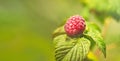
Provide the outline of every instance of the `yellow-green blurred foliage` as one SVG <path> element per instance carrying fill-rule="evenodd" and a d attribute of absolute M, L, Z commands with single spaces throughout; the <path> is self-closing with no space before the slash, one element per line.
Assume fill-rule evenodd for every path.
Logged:
<path fill-rule="evenodd" d="M 52 33 L 54 29 L 55 29 L 61 24 L 70 16 L 77 14 L 81 15 L 82 16 L 87 20 L 85 21 L 92 21 L 97 23 L 103 30 L 103 34 L 105 41 L 107 45 L 107 57 L 105 60 L 102 54 L 97 54 L 95 51 L 94 54 L 96 57 L 94 57 L 94 58 L 100 61 L 105 61 L 103 60 L 112 61 L 120 61 L 120 52 L 119 54 L 120 48 L 119 46 L 120 42 L 120 21 L 119 23 L 120 17 L 120 7 L 119 9 L 120 3 L 119 5 L 120 1 L 118 0 L 0 0 L 0 61 L 55 61 L 54 54 L 54 49 L 52 41 Z M 91 58 L 93 56 L 92 54 Z"/>

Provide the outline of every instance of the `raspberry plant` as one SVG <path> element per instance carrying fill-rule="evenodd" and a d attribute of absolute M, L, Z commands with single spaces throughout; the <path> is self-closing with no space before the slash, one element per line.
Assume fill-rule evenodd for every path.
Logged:
<path fill-rule="evenodd" d="M 99 27 L 94 23 L 88 22 L 85 23 L 84 19 L 80 16 L 73 16 L 69 18 L 65 25 L 59 27 L 54 31 L 53 36 L 53 40 L 55 48 L 55 55 L 56 61 L 86 61 L 86 60 L 88 61 L 88 57 L 87 56 L 88 54 L 96 44 L 103 53 L 106 58 L 106 46 L 103 39 L 101 35 L 101 31 Z M 74 25 L 75 27 L 71 28 L 71 25 L 70 24 Z M 75 22 L 75 25 L 71 22 L 73 21 L 74 22 Z M 74 29 L 75 29 L 77 30 L 73 32 Z M 83 26 L 80 28 L 78 27 Z M 77 25 L 79 25 L 79 26 L 75 26 Z M 75 19 L 78 18 L 80 19 Z M 74 21 L 79 21 L 77 22 Z M 79 24 L 76 24 L 77 23 Z"/>

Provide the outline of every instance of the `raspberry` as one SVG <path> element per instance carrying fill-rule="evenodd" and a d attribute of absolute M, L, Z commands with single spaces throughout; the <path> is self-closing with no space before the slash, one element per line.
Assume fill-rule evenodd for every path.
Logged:
<path fill-rule="evenodd" d="M 79 15 L 75 15 L 75 16 L 70 17 L 66 23 L 64 27 L 65 31 L 66 32 L 68 36 L 75 36 L 79 34 L 82 34 L 84 31 L 86 26 L 84 18 L 83 18 L 80 16 Z"/>

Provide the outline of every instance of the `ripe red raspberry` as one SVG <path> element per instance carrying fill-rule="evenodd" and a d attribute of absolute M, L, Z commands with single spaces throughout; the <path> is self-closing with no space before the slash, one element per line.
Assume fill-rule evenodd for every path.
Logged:
<path fill-rule="evenodd" d="M 70 17 L 66 23 L 64 27 L 65 31 L 66 32 L 68 36 L 75 36 L 79 34 L 82 34 L 85 29 L 86 26 L 84 18 L 80 17 L 82 16 L 76 15 L 71 17 Z"/>

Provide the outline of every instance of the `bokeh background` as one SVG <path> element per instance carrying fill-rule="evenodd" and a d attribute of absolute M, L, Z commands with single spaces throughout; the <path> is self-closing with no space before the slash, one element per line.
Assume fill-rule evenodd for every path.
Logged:
<path fill-rule="evenodd" d="M 85 21 L 89 21 L 97 23 L 102 30 L 102 34 L 104 38 L 107 45 L 107 58 L 105 59 L 103 55 L 99 51 L 93 52 L 93 53 L 98 61 L 120 61 L 120 17 L 120 0 L 0 0 L 0 61 L 55 61 L 54 54 L 54 47 L 52 41 L 52 32 L 68 18 L 73 15 L 74 15 L 78 14 L 82 16 L 87 20 Z"/>

